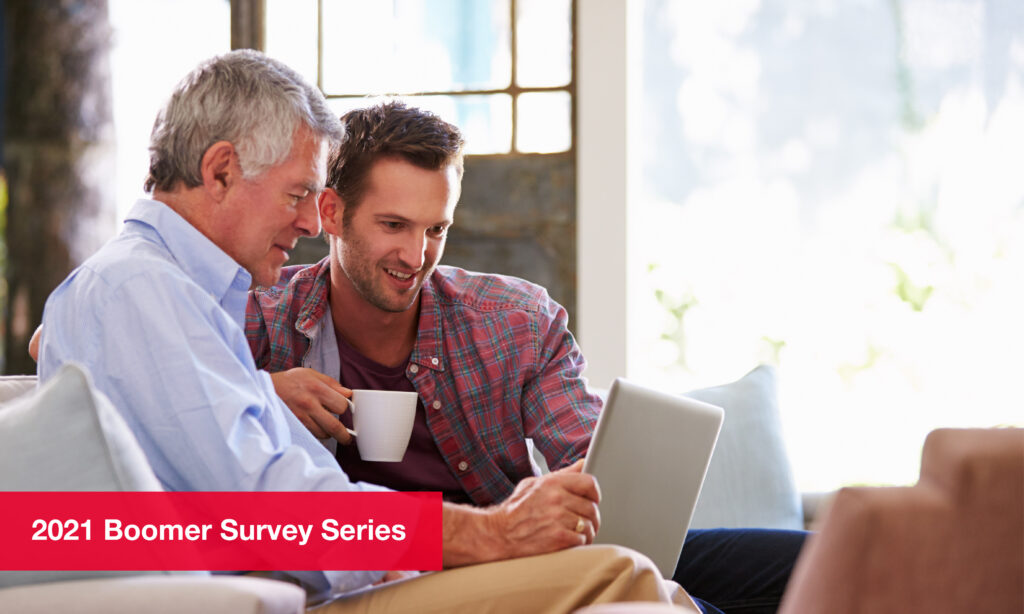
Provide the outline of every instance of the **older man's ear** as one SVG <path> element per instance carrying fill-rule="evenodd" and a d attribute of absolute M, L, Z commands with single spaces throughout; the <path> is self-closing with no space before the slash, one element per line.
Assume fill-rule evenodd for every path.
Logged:
<path fill-rule="evenodd" d="M 38 357 L 42 331 L 42 324 L 40 324 L 34 332 L 29 342 L 28 351 L 34 361 L 38 362 Z"/>

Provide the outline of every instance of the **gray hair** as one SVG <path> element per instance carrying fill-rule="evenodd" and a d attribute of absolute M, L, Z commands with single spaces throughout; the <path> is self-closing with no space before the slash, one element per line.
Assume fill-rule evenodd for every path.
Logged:
<path fill-rule="evenodd" d="M 228 141 L 235 146 L 244 177 L 251 178 L 284 161 L 291 151 L 295 130 L 303 124 L 332 148 L 340 142 L 344 133 L 341 123 L 328 107 L 323 95 L 288 66 L 261 53 L 249 49 L 233 51 L 210 59 L 197 67 L 179 83 L 156 119 L 151 136 L 149 173 L 145 183 L 145 190 L 172 191 L 180 181 L 190 189 L 202 184 L 200 165 L 206 150 L 217 141 Z"/>

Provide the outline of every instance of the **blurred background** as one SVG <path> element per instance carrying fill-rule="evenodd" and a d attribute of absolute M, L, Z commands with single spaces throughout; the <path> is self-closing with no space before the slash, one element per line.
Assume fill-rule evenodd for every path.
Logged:
<path fill-rule="evenodd" d="M 5 373 L 34 372 L 25 349 L 48 294 L 75 265 L 117 232 L 120 218 L 142 192 L 151 122 L 176 81 L 202 59 L 235 47 L 258 47 L 288 63 L 319 85 L 339 114 L 383 96 L 402 97 L 461 126 L 469 142 L 464 191 L 443 263 L 520 276 L 543 285 L 568 309 L 596 386 L 607 386 L 616 374 L 677 392 L 733 381 L 760 362 L 778 366 L 783 427 L 800 489 L 825 490 L 844 484 L 900 484 L 914 481 L 924 434 L 938 426 L 1024 425 L 1024 405 L 1014 383 L 1024 367 L 1024 112 L 1024 4 L 1016 0 L 732 0 L 718 3 L 693 0 L 233 0 L 3 0 L 3 180 L 1 188 Z M 322 239 L 307 241 L 294 261 L 312 262 L 327 252 Z"/>

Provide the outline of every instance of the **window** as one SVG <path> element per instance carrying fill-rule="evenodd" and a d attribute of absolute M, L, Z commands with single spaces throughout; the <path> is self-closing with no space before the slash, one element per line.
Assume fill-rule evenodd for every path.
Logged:
<path fill-rule="evenodd" d="M 367 96 L 393 95 L 434 112 L 462 128 L 467 138 L 467 154 L 550 153 L 572 149 L 572 0 L 394 0 L 387 2 L 366 2 L 359 0 L 266 0 L 266 52 L 290 64 L 319 85 L 338 114 L 367 104 Z"/>
<path fill-rule="evenodd" d="M 855 483 L 906 483 L 915 481 L 923 438 L 933 427 L 1023 424 L 1016 379 L 1024 365 L 1024 173 L 1024 14 L 1017 0 L 879 0 L 794 3 L 783 0 L 695 3 L 647 0 L 644 14 L 641 188 L 630 211 L 630 256 L 646 265 L 630 313 L 630 373 L 679 391 L 730 380 L 761 361 L 779 364 L 784 424 L 800 487 L 815 491 Z"/>
<path fill-rule="evenodd" d="M 111 72 L 113 114 L 116 137 L 117 228 L 110 229 L 113 235 L 136 198 L 143 195 L 143 184 L 148 172 L 149 159 L 148 146 L 154 120 L 178 81 L 201 61 L 230 49 L 230 6 L 226 0 L 153 0 L 143 3 L 132 0 L 110 0 L 109 17 L 112 29 Z M 187 43 L 183 42 L 181 32 L 188 32 Z"/>

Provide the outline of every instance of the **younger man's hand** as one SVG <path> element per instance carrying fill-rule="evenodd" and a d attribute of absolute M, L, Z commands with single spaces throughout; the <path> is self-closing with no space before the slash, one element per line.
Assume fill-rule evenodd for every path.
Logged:
<path fill-rule="evenodd" d="M 338 419 L 338 415 L 348 410 L 347 398 L 352 396 L 352 391 L 342 385 L 332 378 L 315 370 L 303 367 L 297 367 L 286 371 L 271 374 L 276 393 L 280 397 L 299 420 L 314 436 L 320 439 L 331 437 L 346 445 L 350 443 L 352 438 L 342 422 Z"/>

